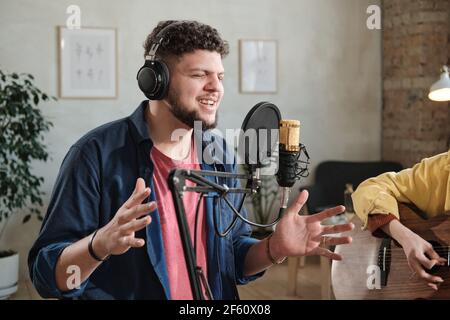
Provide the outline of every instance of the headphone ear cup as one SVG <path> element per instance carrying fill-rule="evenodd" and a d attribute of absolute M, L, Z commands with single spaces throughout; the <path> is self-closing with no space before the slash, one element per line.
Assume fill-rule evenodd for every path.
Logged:
<path fill-rule="evenodd" d="M 143 67 L 141 67 L 137 74 L 138 85 L 141 90 L 148 99 L 153 100 L 160 100 L 164 98 L 167 94 L 170 80 L 169 71 L 167 67 L 163 62 L 159 61 L 146 61 Z"/>
<path fill-rule="evenodd" d="M 160 100 L 164 99 L 167 95 L 169 89 L 170 77 L 169 70 L 167 66 L 164 62 L 160 61 L 154 61 L 155 63 L 154 65 L 157 76 L 158 81 L 158 85 L 155 92 L 154 91 L 153 100 Z"/>
<path fill-rule="evenodd" d="M 154 69 L 152 61 L 146 61 L 144 65 L 139 70 L 137 74 L 137 77 L 138 85 L 142 92 L 144 93 L 147 98 L 151 99 L 153 94 L 156 89 L 157 85 L 157 76 Z"/>

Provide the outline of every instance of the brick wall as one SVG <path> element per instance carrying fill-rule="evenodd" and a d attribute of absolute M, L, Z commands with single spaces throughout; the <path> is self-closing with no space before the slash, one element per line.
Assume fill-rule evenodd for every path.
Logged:
<path fill-rule="evenodd" d="M 382 159 L 387 160 L 397 161 L 408 167 L 426 157 L 446 151 L 450 148 L 450 103 L 434 102 L 428 99 L 429 86 L 439 79 L 439 71 L 442 65 L 450 63 L 450 0 L 384 0 L 383 7 L 383 90 Z"/>

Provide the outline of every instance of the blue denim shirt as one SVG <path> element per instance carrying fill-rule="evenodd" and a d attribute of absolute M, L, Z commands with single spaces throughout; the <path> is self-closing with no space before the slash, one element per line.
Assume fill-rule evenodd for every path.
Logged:
<path fill-rule="evenodd" d="M 137 178 L 142 177 L 153 191 L 153 164 L 149 156 L 152 145 L 144 116 L 148 101 L 143 101 L 131 116 L 101 126 L 88 133 L 71 147 L 62 164 L 52 194 L 47 213 L 42 225 L 40 233 L 29 254 L 28 261 L 30 276 L 39 294 L 44 297 L 95 299 L 171 299 L 158 209 L 151 213 L 152 223 L 144 229 L 137 232 L 136 236 L 146 240 L 146 245 L 142 248 L 132 248 L 124 254 L 112 256 L 100 265 L 80 287 L 63 293 L 57 288 L 55 276 L 55 266 L 61 252 L 69 245 L 87 236 L 110 221 L 117 211 L 133 192 Z M 207 225 L 207 249 L 208 281 L 215 299 L 238 299 L 236 284 L 245 284 L 263 273 L 248 278 L 243 275 L 245 257 L 249 248 L 258 241 L 250 237 L 251 231 L 249 226 L 239 221 L 229 235 L 223 238 L 215 236 L 213 221 L 213 198 L 205 197 L 205 210 Z M 231 156 L 222 140 L 208 132 L 200 133 L 203 142 L 201 150 L 219 150 L 220 154 Z M 235 165 L 215 158 L 213 153 L 209 153 L 214 160 L 213 164 L 201 163 L 202 170 L 220 170 L 235 173 Z M 234 216 L 225 203 L 219 203 L 221 210 L 219 223 L 224 229 Z M 236 179 L 226 178 L 218 183 L 235 187 L 239 184 Z M 229 199 L 237 206 L 241 196 L 229 194 Z M 151 193 L 148 201 L 155 201 L 155 194 Z"/>

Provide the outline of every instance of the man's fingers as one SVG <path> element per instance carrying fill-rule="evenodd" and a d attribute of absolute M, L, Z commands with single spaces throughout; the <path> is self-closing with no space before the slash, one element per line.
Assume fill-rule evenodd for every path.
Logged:
<path fill-rule="evenodd" d="M 149 224 L 151 223 L 151 217 L 147 216 L 140 219 L 135 219 L 125 224 L 121 227 L 121 231 L 122 235 L 127 235 L 136 231 L 140 230 L 145 227 Z"/>
<path fill-rule="evenodd" d="M 308 223 L 319 222 L 320 222 L 328 218 L 336 215 L 341 213 L 345 211 L 345 207 L 343 206 L 338 206 L 323 211 L 321 212 L 307 217 L 308 221 Z"/>
<path fill-rule="evenodd" d="M 354 224 L 353 223 L 350 223 L 346 224 L 342 224 L 330 226 L 327 226 L 323 227 L 322 235 L 328 234 L 331 234 L 344 232 L 348 231 L 353 230 L 354 226 Z"/>
<path fill-rule="evenodd" d="M 135 237 L 131 235 L 129 236 L 128 236 L 120 238 L 120 241 L 123 246 L 130 247 L 141 247 L 145 244 L 145 240 L 139 238 L 135 238 Z"/>
<path fill-rule="evenodd" d="M 145 244 L 145 240 L 143 239 L 131 237 L 128 240 L 128 246 L 136 248 L 141 247 Z"/>
<path fill-rule="evenodd" d="M 130 246 L 130 247 L 137 248 L 143 247 L 145 243 L 145 239 L 135 238 L 132 242 Z"/>
<path fill-rule="evenodd" d="M 327 237 L 326 244 L 328 246 L 347 244 L 351 243 L 352 242 L 352 238 L 348 236 L 344 236 L 346 237 Z"/>
<path fill-rule="evenodd" d="M 136 182 L 135 189 L 136 193 L 140 193 L 140 192 L 144 191 L 145 187 L 145 183 L 144 179 L 140 178 L 138 178 Z"/>
<path fill-rule="evenodd" d="M 156 202 L 152 201 L 152 202 L 136 205 L 132 208 L 125 211 L 120 218 L 119 223 L 123 224 L 128 223 L 128 222 L 138 218 L 155 210 L 157 206 Z"/>
<path fill-rule="evenodd" d="M 145 245 L 145 241 L 144 239 L 136 238 L 132 238 L 134 239 L 130 240 L 130 244 L 129 242 L 130 247 L 138 248 L 143 246 Z"/>
<path fill-rule="evenodd" d="M 302 190 L 304 191 L 300 192 L 293 204 L 288 208 L 288 211 L 292 214 L 298 214 L 301 209 L 306 202 L 308 198 L 308 194 L 309 195 L 307 190 Z"/>
<path fill-rule="evenodd" d="M 136 181 L 134 191 L 133 189 L 132 196 L 137 194 L 141 192 L 145 189 L 145 182 L 142 178 L 138 178 Z"/>
<path fill-rule="evenodd" d="M 142 203 L 142 201 L 150 195 L 150 188 L 144 188 L 142 191 L 138 192 L 132 194 L 129 199 L 125 202 L 123 206 L 125 209 L 129 209 L 137 205 Z"/>
<path fill-rule="evenodd" d="M 332 260 L 342 260 L 342 256 L 327 249 L 319 247 L 316 247 L 312 252 L 313 255 L 318 255 L 326 257 Z"/>

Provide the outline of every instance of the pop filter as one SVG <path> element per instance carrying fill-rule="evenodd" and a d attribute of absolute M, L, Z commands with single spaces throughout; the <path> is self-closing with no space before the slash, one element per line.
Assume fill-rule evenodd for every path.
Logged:
<path fill-rule="evenodd" d="M 281 119 L 281 115 L 278 107 L 271 103 L 267 102 L 260 102 L 253 107 L 248 113 L 243 122 L 240 135 L 238 153 L 241 160 L 243 160 L 246 165 L 250 166 L 252 170 L 256 168 L 261 168 L 269 165 L 274 152 L 277 152 L 279 124 Z"/>

